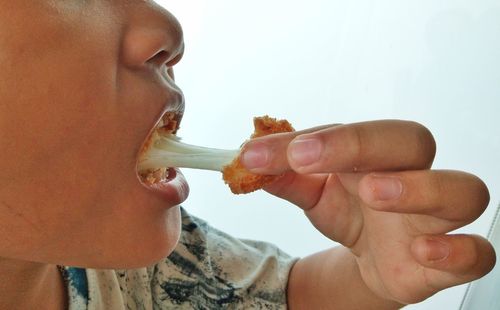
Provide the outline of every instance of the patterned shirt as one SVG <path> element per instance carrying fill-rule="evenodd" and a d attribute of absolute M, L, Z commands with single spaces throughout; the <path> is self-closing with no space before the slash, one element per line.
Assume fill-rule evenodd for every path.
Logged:
<path fill-rule="evenodd" d="M 201 309 L 286 309 L 286 288 L 289 272 L 295 260 L 272 245 L 267 243 L 236 239 L 210 226 L 205 222 L 182 211 L 182 231 L 179 243 L 173 253 L 164 260 L 148 268 L 128 270 L 101 270 L 64 267 L 64 274 L 68 287 L 70 309 Z"/>

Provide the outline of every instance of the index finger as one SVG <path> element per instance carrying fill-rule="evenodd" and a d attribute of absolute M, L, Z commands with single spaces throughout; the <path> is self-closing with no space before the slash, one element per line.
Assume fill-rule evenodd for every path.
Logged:
<path fill-rule="evenodd" d="M 332 128 L 340 124 L 331 124 L 311 128 L 299 131 L 279 133 L 264 136 L 252 139 L 246 142 L 242 148 L 242 162 L 247 169 L 255 173 L 274 175 L 281 174 L 292 169 L 289 165 L 286 152 L 289 145 L 296 137 L 307 134 L 320 131 L 328 128 Z"/>
<path fill-rule="evenodd" d="M 382 120 L 326 127 L 310 132 L 301 132 L 268 136 L 253 140 L 248 142 L 243 149 L 242 161 L 246 168 L 255 173 L 270 174 L 278 174 L 291 169 L 302 174 L 309 173 L 379 171 L 415 170 L 430 168 L 434 158 L 436 147 L 434 139 L 429 130 L 420 124 L 411 121 L 389 120 Z"/>

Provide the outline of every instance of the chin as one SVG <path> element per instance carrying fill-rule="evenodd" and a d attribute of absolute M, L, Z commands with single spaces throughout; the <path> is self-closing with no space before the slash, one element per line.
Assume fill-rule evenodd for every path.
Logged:
<path fill-rule="evenodd" d="M 175 249 L 179 241 L 181 230 L 181 222 L 180 207 L 176 206 L 170 208 L 155 220 L 149 222 L 145 219 L 139 220 L 140 224 L 135 226 L 135 232 L 122 236 L 122 240 L 114 239 L 114 243 L 105 247 L 106 254 L 95 257 L 95 263 L 85 264 L 87 268 L 104 269 L 132 269 L 148 267 L 166 259 Z"/>
<path fill-rule="evenodd" d="M 138 259 L 140 262 L 139 266 L 149 266 L 157 263 L 167 258 L 175 249 L 178 243 L 180 237 L 181 231 L 181 220 L 180 207 L 176 206 L 169 209 L 167 211 L 166 223 L 167 231 L 162 233 L 155 237 L 152 243 L 152 248 L 150 245 L 148 249 L 143 250 L 150 250 L 148 255 L 139 255 Z"/>
<path fill-rule="evenodd" d="M 175 249 L 179 240 L 181 232 L 181 222 L 180 207 L 176 206 L 168 209 L 166 212 L 165 223 L 165 228 L 159 230 L 156 234 L 150 235 L 149 240 L 142 240 L 142 243 L 138 244 L 137 248 L 128 252 L 129 256 L 135 258 L 127 262 L 127 268 L 139 268 L 153 265 L 167 258 Z"/>

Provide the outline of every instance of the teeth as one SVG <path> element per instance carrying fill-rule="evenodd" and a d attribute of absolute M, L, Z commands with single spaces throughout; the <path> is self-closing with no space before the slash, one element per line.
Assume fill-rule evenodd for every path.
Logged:
<path fill-rule="evenodd" d="M 141 173 L 140 175 L 143 182 L 150 185 L 153 184 L 161 182 L 167 180 L 169 176 L 169 169 L 164 167 L 165 168 L 151 169 L 147 170 Z"/>

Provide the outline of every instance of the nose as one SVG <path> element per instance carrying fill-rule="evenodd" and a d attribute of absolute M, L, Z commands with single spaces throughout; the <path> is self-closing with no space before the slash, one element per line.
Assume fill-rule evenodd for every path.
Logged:
<path fill-rule="evenodd" d="M 149 66 L 160 68 L 165 64 L 169 67 L 173 66 L 182 56 L 184 46 L 182 29 L 176 18 L 166 10 L 158 5 L 149 1 L 140 1 L 135 5 L 129 6 L 127 10 L 127 24 L 122 42 L 121 54 L 123 62 L 128 66 L 134 68 L 142 68 Z"/>

